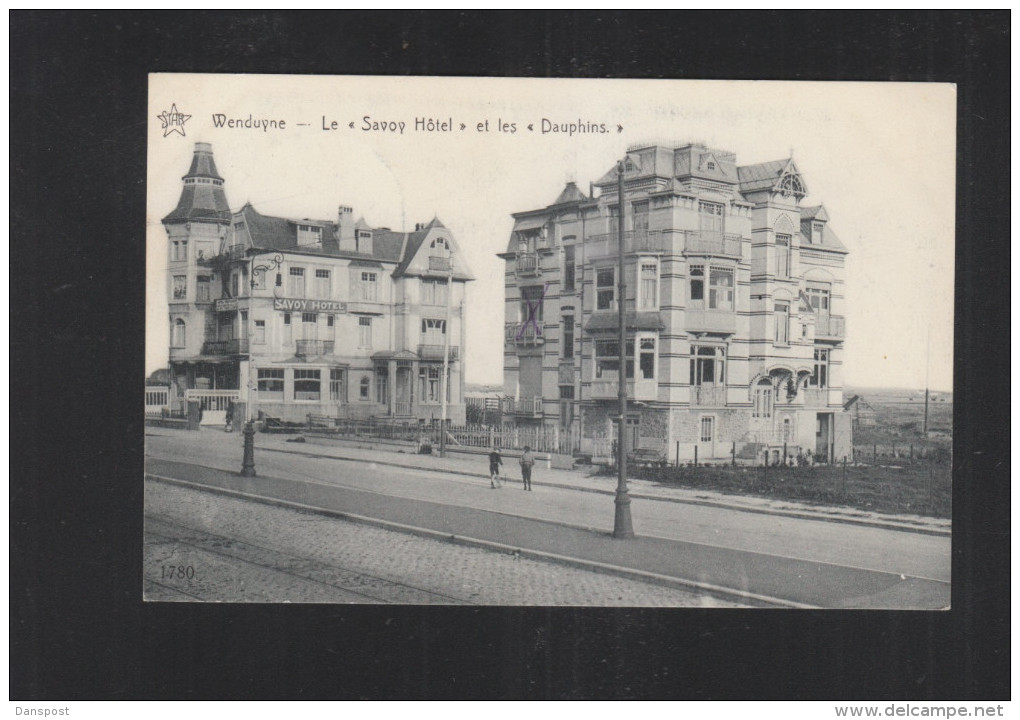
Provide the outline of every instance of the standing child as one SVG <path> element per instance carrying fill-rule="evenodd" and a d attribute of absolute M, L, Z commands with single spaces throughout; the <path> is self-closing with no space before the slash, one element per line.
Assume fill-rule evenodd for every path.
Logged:
<path fill-rule="evenodd" d="M 526 445 L 520 460 L 521 469 L 524 486 L 525 491 L 531 491 L 531 473 L 535 460 L 534 456 L 531 452 L 530 446 Z"/>
<path fill-rule="evenodd" d="M 502 462 L 501 456 L 497 449 L 494 447 L 489 455 L 490 486 L 494 489 L 501 486 L 500 477 L 500 466 Z"/>

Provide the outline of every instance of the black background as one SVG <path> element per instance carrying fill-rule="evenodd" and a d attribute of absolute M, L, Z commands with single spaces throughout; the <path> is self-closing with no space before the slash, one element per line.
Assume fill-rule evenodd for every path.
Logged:
<path fill-rule="evenodd" d="M 11 13 L 11 665 L 10 699 L 600 699 L 1003 699 L 1009 697 L 1009 316 L 1009 13 L 830 13 L 418 13 Z M 958 82 L 958 138 L 953 599 L 952 612 L 742 611 L 143 604 L 141 576 L 144 338 L 145 164 L 148 72 L 177 72 L 926 81 Z"/>

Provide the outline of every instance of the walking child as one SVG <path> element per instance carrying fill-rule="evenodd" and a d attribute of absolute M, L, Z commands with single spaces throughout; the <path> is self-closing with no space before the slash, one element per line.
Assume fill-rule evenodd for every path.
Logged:
<path fill-rule="evenodd" d="M 502 462 L 501 456 L 497 449 L 493 447 L 489 455 L 489 463 L 490 485 L 493 489 L 501 487 L 500 476 L 500 466 Z"/>

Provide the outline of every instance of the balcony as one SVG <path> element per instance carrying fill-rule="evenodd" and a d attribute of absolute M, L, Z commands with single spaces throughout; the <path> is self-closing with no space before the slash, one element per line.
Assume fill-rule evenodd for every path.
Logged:
<path fill-rule="evenodd" d="M 616 400 L 619 396 L 619 386 L 617 374 L 613 372 L 604 372 L 601 378 L 593 380 L 587 394 L 590 399 L 597 400 Z M 640 380 L 628 379 L 626 383 L 627 400 L 644 401 L 651 401 L 657 398 L 658 385 L 656 380 Z"/>
<path fill-rule="evenodd" d="M 315 340 L 296 340 L 296 350 L 295 355 L 299 357 L 315 357 L 325 355 L 332 355 L 334 351 L 335 341 Z"/>
<path fill-rule="evenodd" d="M 452 271 L 452 266 L 451 259 L 447 257 L 429 256 L 429 271 L 448 272 Z"/>
<path fill-rule="evenodd" d="M 684 314 L 684 327 L 687 331 L 696 332 L 735 333 L 736 329 L 736 313 L 731 310 L 716 310 L 694 309 L 688 308 Z"/>
<path fill-rule="evenodd" d="M 645 253 L 657 253 L 670 252 L 672 248 L 672 237 L 673 231 L 624 231 L 624 254 Z M 587 258 L 596 259 L 618 256 L 618 235 L 614 233 L 591 235 L 585 244 L 585 253 Z"/>
<path fill-rule="evenodd" d="M 419 344 L 417 350 L 419 357 L 423 360 L 437 360 L 442 361 L 444 356 L 444 345 L 440 344 Z M 451 362 L 459 359 L 459 346 L 450 345 L 448 358 Z"/>
<path fill-rule="evenodd" d="M 815 327 L 815 335 L 816 339 L 827 339 L 840 340 L 845 338 L 845 318 L 841 316 L 828 316 L 818 315 Z"/>
<path fill-rule="evenodd" d="M 412 403 L 409 401 L 394 401 L 393 417 L 407 417 L 412 416 Z"/>
<path fill-rule="evenodd" d="M 725 233 L 717 231 L 692 231 L 684 233 L 685 237 L 684 250 L 686 254 L 725 256 L 740 258 L 742 254 L 742 238 L 738 235 Z"/>
<path fill-rule="evenodd" d="M 503 401 L 503 412 L 525 417 L 541 417 L 543 413 L 541 396 L 533 396 L 531 397 L 525 397 L 518 400 L 511 398 L 505 398 Z"/>
<path fill-rule="evenodd" d="M 828 390 L 824 388 L 809 387 L 801 390 L 803 398 L 804 407 L 809 408 L 823 408 L 828 406 Z"/>
<path fill-rule="evenodd" d="M 542 275 L 542 269 L 540 263 L 540 259 L 537 253 L 526 252 L 517 254 L 516 267 L 516 273 L 517 277 L 536 277 Z"/>
<path fill-rule="evenodd" d="M 242 259 L 246 256 L 246 246 L 239 244 L 228 246 L 226 254 L 226 258 L 232 261 Z"/>
<path fill-rule="evenodd" d="M 203 344 L 202 355 L 222 355 L 247 354 L 249 350 L 248 340 L 245 337 L 240 339 L 235 339 L 212 341 L 208 341 Z"/>
<path fill-rule="evenodd" d="M 505 324 L 505 346 L 536 346 L 544 344 L 544 337 L 536 327 L 534 323 L 511 323 Z"/>
<path fill-rule="evenodd" d="M 726 403 L 726 388 L 713 386 L 696 386 L 691 386 L 691 397 L 690 402 L 691 406 L 704 407 L 725 407 Z"/>

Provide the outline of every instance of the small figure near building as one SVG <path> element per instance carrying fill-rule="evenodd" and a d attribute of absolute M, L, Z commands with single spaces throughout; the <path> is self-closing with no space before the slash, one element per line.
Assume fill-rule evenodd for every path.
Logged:
<path fill-rule="evenodd" d="M 523 484 L 526 491 L 531 491 L 531 474 L 535 461 L 534 455 L 531 451 L 530 446 L 526 445 L 520 460 Z"/>
<path fill-rule="evenodd" d="M 235 406 L 233 400 L 229 400 L 225 416 L 225 432 L 229 433 L 233 432 L 233 425 L 235 410 Z"/>
<path fill-rule="evenodd" d="M 501 487 L 500 474 L 500 467 L 502 463 L 501 455 L 495 447 L 494 447 L 489 455 L 489 463 L 490 485 L 493 489 Z"/>

